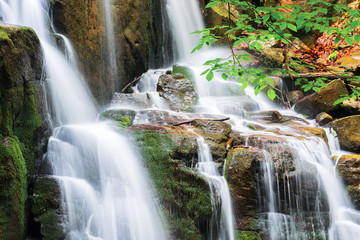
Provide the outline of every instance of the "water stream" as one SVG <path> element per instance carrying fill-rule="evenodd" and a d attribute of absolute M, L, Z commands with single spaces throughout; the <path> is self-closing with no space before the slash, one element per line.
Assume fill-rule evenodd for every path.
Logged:
<path fill-rule="evenodd" d="M 97 110 L 88 88 L 74 65 L 73 59 L 67 60 L 63 54 L 54 43 L 50 33 L 51 25 L 48 21 L 49 6 L 47 2 L 39 0 L 31 1 L 13 0 L 8 2 L 1 0 L 0 16 L 3 22 L 32 27 L 39 37 L 43 50 L 47 77 L 46 81 L 50 92 L 53 124 L 55 128 L 48 144 L 47 160 L 51 163 L 55 176 L 61 185 L 63 198 L 63 207 L 67 215 L 69 231 L 68 235 L 69 239 L 109 240 L 122 239 L 148 239 L 157 240 L 166 238 L 162 219 L 160 217 L 155 195 L 151 189 L 146 171 L 139 157 L 135 153 L 134 148 L 126 138 L 104 123 L 96 123 Z M 71 49 L 66 52 L 71 53 Z"/>

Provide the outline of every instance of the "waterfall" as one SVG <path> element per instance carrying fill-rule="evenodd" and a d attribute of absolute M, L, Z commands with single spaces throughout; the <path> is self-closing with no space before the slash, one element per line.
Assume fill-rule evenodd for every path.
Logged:
<path fill-rule="evenodd" d="M 166 7 L 169 18 L 170 19 L 171 29 L 173 29 L 173 34 L 174 44 L 176 47 L 174 54 L 179 59 L 183 59 L 190 56 L 191 51 L 195 46 L 199 39 L 199 35 L 195 34 L 190 34 L 198 30 L 202 30 L 205 26 L 202 19 L 199 6 L 199 1 L 195 0 L 167 0 L 167 5 Z"/>
<path fill-rule="evenodd" d="M 198 148 L 198 155 L 199 161 L 196 167 L 200 173 L 204 175 L 209 183 L 212 200 L 213 215 L 209 225 L 210 230 L 208 239 L 219 239 L 234 240 L 234 235 L 233 224 L 232 209 L 230 193 L 227 183 L 224 177 L 220 175 L 217 168 L 215 163 L 213 162 L 211 153 L 209 147 L 206 143 L 203 137 L 197 138 Z"/>
<path fill-rule="evenodd" d="M 95 104 L 87 87 L 75 66 L 71 65 L 72 61 L 68 61 L 54 43 L 49 30 L 52 26 L 48 21 L 49 4 L 45 1 L 39 0 L 30 1 L 12 0 L 8 2 L 0 0 L 0 15 L 3 22 L 12 24 L 23 25 L 33 28 L 39 37 L 43 49 L 46 66 L 47 82 L 50 90 L 53 118 L 55 128 L 48 144 L 47 160 L 51 163 L 55 177 L 60 181 L 63 199 L 63 208 L 67 214 L 66 218 L 69 224 L 68 239 L 100 239 L 104 240 L 127 239 L 150 239 L 157 240 L 166 238 L 155 196 L 151 189 L 148 176 L 142 163 L 127 138 L 119 134 L 104 123 L 95 123 L 97 112 Z"/>
<path fill-rule="evenodd" d="M 107 52 L 109 64 L 109 73 L 111 81 L 111 87 L 112 91 L 115 91 L 116 82 L 116 78 L 118 75 L 116 52 L 117 49 L 115 39 L 113 21 L 112 13 L 111 8 L 111 0 L 103 0 L 104 7 L 105 13 L 105 32 L 107 43 Z"/>

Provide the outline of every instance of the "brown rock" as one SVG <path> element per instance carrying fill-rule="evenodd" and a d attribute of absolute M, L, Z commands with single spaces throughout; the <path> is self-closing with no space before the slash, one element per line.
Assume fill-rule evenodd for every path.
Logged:
<path fill-rule="evenodd" d="M 339 79 L 340 80 L 335 80 L 330 83 L 327 87 L 322 87 L 320 91 L 312 94 L 304 98 L 298 102 L 295 106 L 296 111 L 309 117 L 310 118 L 315 118 L 318 113 L 323 112 L 328 112 L 336 109 L 339 106 L 334 106 L 333 103 L 344 95 L 349 93 L 348 92 L 343 81 Z"/>
<path fill-rule="evenodd" d="M 347 188 L 347 190 L 351 198 L 357 209 L 360 209 L 360 159 L 360 155 L 343 155 L 339 160 L 337 166 L 338 171 L 340 175 L 344 181 Z"/>
<path fill-rule="evenodd" d="M 334 121 L 329 124 L 337 133 L 337 135 L 339 139 L 340 145 L 342 149 L 355 152 L 360 152 L 360 115 L 353 115 L 355 116 L 351 116 L 339 119 Z"/>
<path fill-rule="evenodd" d="M 296 103 L 304 97 L 304 93 L 303 92 L 299 90 L 294 90 L 296 91 L 292 91 L 288 93 L 288 98 L 290 102 L 294 104 Z"/>
<path fill-rule="evenodd" d="M 315 121 L 321 126 L 323 126 L 329 123 L 333 120 L 332 116 L 324 112 L 320 113 L 316 116 Z"/>

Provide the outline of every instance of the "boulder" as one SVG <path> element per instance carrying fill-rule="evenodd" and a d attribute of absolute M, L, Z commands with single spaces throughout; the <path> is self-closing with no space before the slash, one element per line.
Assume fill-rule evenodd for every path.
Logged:
<path fill-rule="evenodd" d="M 359 211 L 360 209 L 360 155 L 342 155 L 338 161 L 337 165 L 337 169 L 344 182 L 346 186 L 347 191 L 355 206 Z"/>
<path fill-rule="evenodd" d="M 130 93 L 132 94 L 124 93 L 114 93 L 111 103 L 111 105 L 118 108 L 120 107 L 124 108 L 139 109 L 146 108 L 150 108 L 152 105 L 150 98 L 147 93 Z"/>
<path fill-rule="evenodd" d="M 67 229 L 68 223 L 66 223 L 65 217 L 62 208 L 62 203 L 60 185 L 56 179 L 50 176 L 40 176 L 36 181 L 33 195 L 31 199 L 32 207 L 31 211 L 34 216 L 35 221 L 40 224 L 40 232 L 44 239 L 51 240 L 59 240 L 64 239 L 70 229 Z"/>
<path fill-rule="evenodd" d="M 340 145 L 342 149 L 354 152 L 360 152 L 360 115 L 356 115 L 347 117 L 344 118 L 338 119 L 330 123 L 329 126 L 333 128 L 336 132 L 339 140 Z"/>
<path fill-rule="evenodd" d="M 239 229 L 244 230 L 255 230 L 253 229 L 249 229 L 256 216 L 257 196 L 257 192 L 256 179 L 255 175 L 260 161 L 266 161 L 266 158 L 262 150 L 255 148 L 234 148 L 228 155 L 225 171 L 225 176 L 230 188 L 236 214 L 236 221 L 239 225 Z"/>
<path fill-rule="evenodd" d="M 334 120 L 333 119 L 332 116 L 324 112 L 322 112 L 317 115 L 315 119 L 316 123 L 317 123 L 321 126 L 323 126 L 329 123 Z"/>
<path fill-rule="evenodd" d="M 162 98 L 167 102 L 171 109 L 177 111 L 181 111 L 190 112 L 193 110 L 193 106 L 198 102 L 198 96 L 195 90 L 195 86 L 194 86 L 193 82 L 180 73 L 176 73 L 175 75 L 164 75 L 160 76 L 157 86 L 157 91 Z"/>
<path fill-rule="evenodd" d="M 298 90 L 293 90 L 295 91 L 290 91 L 288 94 L 288 100 L 291 102 L 289 103 L 295 104 L 304 97 L 304 93 L 302 91 Z"/>
<path fill-rule="evenodd" d="M 334 110 L 339 107 L 332 104 L 344 95 L 348 94 L 348 92 L 343 81 L 341 80 L 335 80 L 329 83 L 327 87 L 322 87 L 320 92 L 316 92 L 302 99 L 296 103 L 294 109 L 298 112 L 311 118 L 315 118 L 318 113 L 325 112 L 329 112 Z"/>

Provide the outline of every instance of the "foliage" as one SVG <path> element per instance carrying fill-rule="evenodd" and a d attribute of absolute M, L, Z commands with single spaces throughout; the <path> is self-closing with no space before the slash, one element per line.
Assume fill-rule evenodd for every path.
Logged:
<path fill-rule="evenodd" d="M 209 68 L 201 74 L 209 81 L 213 79 L 216 72 L 220 72 L 223 79 L 226 80 L 230 77 L 238 79 L 244 89 L 250 84 L 254 85 L 256 96 L 262 89 L 267 89 L 267 94 L 270 99 L 275 99 L 280 91 L 274 85 L 273 79 L 268 76 L 283 76 L 288 75 L 299 76 L 296 72 L 291 69 L 295 62 L 287 56 L 288 46 L 296 47 L 292 44 L 299 34 L 308 34 L 312 32 L 334 36 L 334 40 L 336 44 L 342 41 L 351 44 L 360 42 L 360 34 L 354 34 L 359 27 L 360 23 L 359 19 L 360 15 L 359 10 L 343 4 L 334 4 L 330 2 L 315 0 L 310 0 L 301 5 L 290 4 L 284 6 L 280 5 L 274 6 L 256 6 L 249 1 L 233 0 L 212 0 L 207 4 L 206 8 L 213 7 L 218 4 L 223 4 L 229 10 L 228 19 L 230 24 L 226 25 L 217 26 L 194 32 L 202 35 L 200 40 L 192 52 L 199 50 L 205 45 L 210 45 L 222 38 L 228 39 L 232 52 L 231 59 L 216 58 L 205 63 Z M 273 39 L 284 47 L 284 57 L 283 68 L 271 68 L 267 67 L 259 68 L 245 68 L 243 65 L 251 60 L 249 54 L 235 54 L 234 49 L 246 45 L 250 51 L 262 52 L 263 48 L 263 43 Z M 305 92 L 311 90 L 320 91 L 320 87 L 326 86 L 326 79 L 318 79 L 314 82 L 304 81 L 304 79 L 299 79 L 296 84 L 301 84 Z M 241 10 L 241 15 L 237 20 L 236 24 L 231 24 L 231 12 L 230 8 L 231 4 Z M 342 16 L 342 28 L 330 25 L 337 20 L 337 16 Z M 226 30 L 225 36 L 221 37 L 214 34 L 216 29 L 221 29 Z M 338 53 L 334 51 L 328 58 L 336 59 Z M 296 64 L 309 67 L 309 65 L 298 60 Z M 359 97 L 354 92 L 353 96 Z"/>

